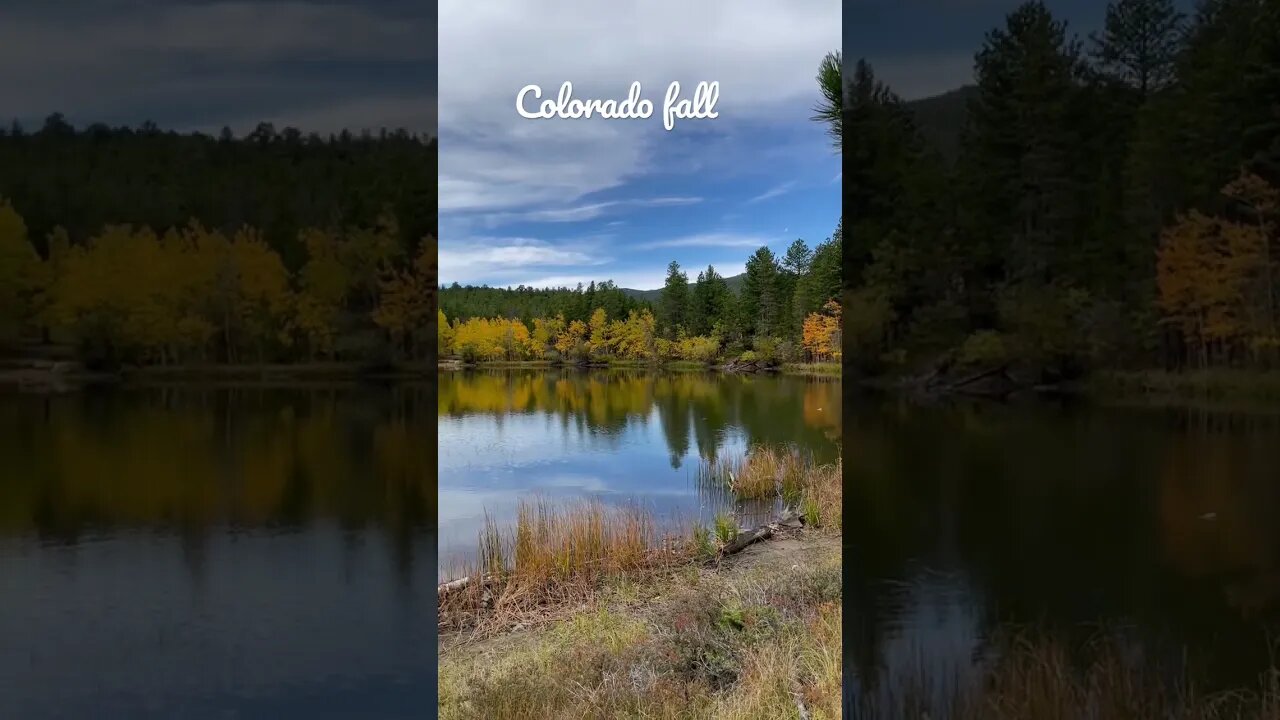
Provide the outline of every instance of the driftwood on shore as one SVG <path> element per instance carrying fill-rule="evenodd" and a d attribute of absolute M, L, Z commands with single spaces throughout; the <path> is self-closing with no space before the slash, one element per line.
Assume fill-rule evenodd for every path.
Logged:
<path fill-rule="evenodd" d="M 955 363 L 949 358 L 944 358 L 930 372 L 907 383 L 930 395 L 957 394 L 999 398 L 1004 397 L 1018 390 L 1022 386 L 1011 376 L 1007 363 L 1002 365 L 974 372 L 955 379 L 949 379 Z"/>
<path fill-rule="evenodd" d="M 758 361 L 748 361 L 744 362 L 735 360 L 719 366 L 715 366 L 712 368 L 722 372 L 737 373 L 750 373 L 775 372 L 780 369 L 778 366 L 765 364 Z"/>
<path fill-rule="evenodd" d="M 466 576 L 438 585 L 438 599 L 441 599 L 450 594 L 464 589 L 470 586 L 478 576 Z M 498 576 L 488 575 L 483 578 L 483 584 L 487 585 L 498 582 Z"/>
<path fill-rule="evenodd" d="M 762 540 L 769 539 L 775 533 L 786 527 L 799 527 L 804 524 L 802 517 L 797 511 L 787 510 L 777 520 L 740 533 L 720 550 L 719 555 L 721 557 L 739 552 L 752 544 Z"/>

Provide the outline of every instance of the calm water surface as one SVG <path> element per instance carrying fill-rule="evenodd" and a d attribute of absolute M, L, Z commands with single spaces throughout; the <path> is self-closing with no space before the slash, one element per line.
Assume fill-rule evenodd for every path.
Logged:
<path fill-rule="evenodd" d="M 503 523 L 512 522 L 519 500 L 535 497 L 569 501 L 588 498 L 609 504 L 647 507 L 661 519 L 711 518 L 718 510 L 732 510 L 745 515 L 752 511 L 716 488 L 700 487 L 696 475 L 701 459 L 737 454 L 754 444 L 795 444 L 825 462 L 839 456 L 841 385 L 837 380 L 774 376 L 562 370 L 550 371 L 443 372 L 439 377 L 439 477 L 440 575 L 453 576 L 474 553 L 485 513 Z"/>
<path fill-rule="evenodd" d="M 1183 667 L 1206 689 L 1258 688 L 1258 674 L 1268 666 L 1280 592 L 1280 412 L 1155 408 L 1101 408 L 1075 405 L 964 403 L 923 407 L 898 400 L 866 397 L 853 401 L 845 418 L 845 574 L 852 588 L 844 601 L 853 630 L 845 635 L 845 662 L 853 696 L 865 700 L 921 683 L 939 699 L 973 681 L 989 653 L 988 640 L 1004 624 L 1033 625 L 1081 643 L 1105 628 L 1124 637 L 1135 661 L 1174 672 Z"/>
<path fill-rule="evenodd" d="M 354 387 L 307 390 L 118 390 L 57 396 L 0 395 L 0 718 L 430 718 L 435 708 L 435 441 L 429 422 L 431 394 L 421 389 Z"/>

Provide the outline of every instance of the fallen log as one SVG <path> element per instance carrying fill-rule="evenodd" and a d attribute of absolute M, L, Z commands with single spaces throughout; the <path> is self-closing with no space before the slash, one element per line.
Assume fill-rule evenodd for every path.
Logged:
<path fill-rule="evenodd" d="M 476 576 L 466 576 L 438 585 L 438 598 L 442 598 L 448 594 L 465 589 L 475 581 Z M 493 584 L 499 580 L 496 576 L 491 575 L 483 578 L 483 585 Z"/>
<path fill-rule="evenodd" d="M 1001 366 L 974 374 L 949 384 L 950 389 L 957 390 L 973 384 L 987 378 L 1001 374 L 1006 372 L 1007 366 Z"/>
<path fill-rule="evenodd" d="M 797 527 L 803 524 L 803 519 L 799 512 L 790 510 L 784 512 L 777 520 L 740 533 L 720 550 L 721 557 L 739 552 L 755 542 L 767 539 L 784 527 Z"/>
<path fill-rule="evenodd" d="M 731 541 L 722 548 L 720 552 L 721 556 L 733 554 L 739 552 L 755 542 L 766 539 L 772 536 L 773 532 L 773 524 L 767 524 L 755 529 L 740 533 Z"/>

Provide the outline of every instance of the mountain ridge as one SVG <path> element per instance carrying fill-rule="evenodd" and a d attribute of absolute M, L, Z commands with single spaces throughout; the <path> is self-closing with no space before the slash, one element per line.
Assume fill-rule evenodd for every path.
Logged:
<path fill-rule="evenodd" d="M 635 299 L 653 303 L 658 301 L 662 292 L 662 288 L 643 290 L 628 288 L 618 288 L 621 292 Z M 734 292 L 738 292 L 745 279 L 746 273 L 736 275 L 723 278 L 729 289 Z M 695 280 L 690 280 L 690 286 L 695 285 Z"/>

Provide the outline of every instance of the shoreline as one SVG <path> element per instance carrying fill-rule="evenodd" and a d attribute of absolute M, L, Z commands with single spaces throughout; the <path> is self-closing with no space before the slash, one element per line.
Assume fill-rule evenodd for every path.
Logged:
<path fill-rule="evenodd" d="M 835 363 L 791 363 L 765 368 L 675 361 L 666 363 L 620 362 L 575 365 L 544 361 L 497 361 L 466 364 L 458 361 L 395 363 L 377 367 L 348 362 L 274 363 L 233 365 L 213 364 L 129 367 L 116 371 L 91 371 L 77 363 L 0 358 L 0 391 L 68 393 L 90 386 L 117 385 L 134 386 L 226 383 L 276 385 L 333 382 L 356 383 L 412 383 L 433 381 L 440 372 L 476 370 L 636 370 L 670 372 L 701 372 L 748 375 L 784 375 L 842 380 L 842 365 Z M 1251 401 L 1266 405 L 1280 404 L 1280 371 L 1224 370 L 1199 371 L 1138 370 L 1134 371 L 1102 370 L 1077 380 L 1050 385 L 1018 384 L 1000 396 L 1070 397 L 1109 402 L 1225 402 Z M 933 392 L 910 377 L 875 376 L 851 379 L 852 386 L 870 391 L 907 394 L 916 393 L 963 397 L 984 397 L 983 393 Z"/>
<path fill-rule="evenodd" d="M 907 395 L 921 395 L 936 398 L 953 397 L 960 398 L 1001 400 L 1031 397 L 1046 398 L 1074 398 L 1107 404 L 1145 402 L 1162 404 L 1254 401 L 1259 404 L 1280 406 L 1280 371 L 1213 370 L 1209 371 L 1176 371 L 1154 370 L 1124 371 L 1102 370 L 1078 379 L 1050 384 L 1013 383 L 990 392 L 980 390 L 972 392 L 942 386 L 932 387 L 911 376 L 878 376 L 851 379 L 851 386 L 870 392 Z"/>
<path fill-rule="evenodd" d="M 769 522 L 747 529 L 734 513 L 718 513 L 714 521 L 671 534 L 660 529 L 645 511 L 610 509 L 596 503 L 557 505 L 544 501 L 520 506 L 514 527 L 502 528 L 491 521 L 480 534 L 478 556 L 464 576 L 438 586 L 439 715 L 444 718 L 604 717 L 624 707 L 643 717 L 686 717 L 689 708 L 697 708 L 697 717 L 823 717 L 836 717 L 840 708 L 841 646 L 842 462 L 819 465 L 798 450 L 757 446 L 736 460 L 703 463 L 704 480 L 723 483 L 740 499 L 785 498 L 785 508 Z M 612 680 L 620 671 L 633 680 L 620 684 Z M 590 712 L 583 713 L 582 696 L 591 697 Z"/>
<path fill-rule="evenodd" d="M 563 603 L 497 632 L 476 636 L 465 630 L 442 630 L 438 638 L 440 718 L 486 718 L 559 717 L 580 706 L 580 692 L 587 691 L 591 706 L 602 711 L 625 706 L 663 716 L 674 708 L 699 707 L 706 716 L 783 717 L 796 714 L 798 706 L 834 718 L 840 708 L 841 606 L 841 535 L 804 527 L 761 541 L 719 561 L 687 563 L 650 576 L 617 577 L 581 601 Z M 616 684 L 609 679 L 619 671 L 633 675 L 637 669 L 647 671 L 642 682 Z"/>
<path fill-rule="evenodd" d="M 733 363 L 703 363 L 681 360 L 654 363 L 643 361 L 601 361 L 582 363 L 568 363 L 544 360 L 530 361 L 485 361 L 469 363 L 453 359 L 439 361 L 438 366 L 440 370 L 525 369 L 569 369 L 573 370 L 616 369 L 657 370 L 679 372 L 715 372 L 729 374 L 777 374 L 818 376 L 839 378 L 843 367 L 838 363 L 786 363 L 768 367 L 753 365 L 740 366 Z"/>

